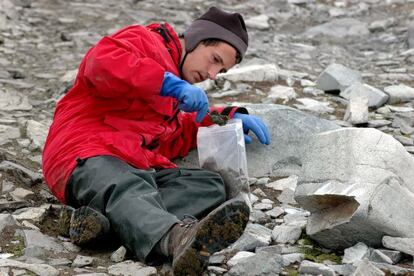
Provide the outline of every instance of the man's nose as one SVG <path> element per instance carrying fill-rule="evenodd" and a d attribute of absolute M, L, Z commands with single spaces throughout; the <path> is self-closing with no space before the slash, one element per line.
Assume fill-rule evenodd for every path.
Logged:
<path fill-rule="evenodd" d="M 208 78 L 212 80 L 215 80 L 218 73 L 220 72 L 220 68 L 218 67 L 216 67 L 212 66 L 208 71 Z"/>

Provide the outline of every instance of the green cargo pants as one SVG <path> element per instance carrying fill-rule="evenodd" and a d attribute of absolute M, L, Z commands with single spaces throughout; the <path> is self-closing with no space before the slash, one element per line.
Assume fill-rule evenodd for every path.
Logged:
<path fill-rule="evenodd" d="M 107 217 L 111 224 L 111 229 L 117 236 L 123 245 L 136 255 L 140 260 L 145 261 L 157 243 L 168 231 L 171 227 L 186 215 L 190 215 L 200 218 L 225 201 L 226 197 L 224 184 L 222 178 L 217 173 L 200 169 L 165 169 L 157 171 L 153 169 L 147 170 L 136 169 L 120 159 L 110 156 L 99 156 L 82 160 L 78 159 L 78 164 L 71 176 L 66 191 L 67 204 L 74 207 L 87 206 L 99 211 Z"/>

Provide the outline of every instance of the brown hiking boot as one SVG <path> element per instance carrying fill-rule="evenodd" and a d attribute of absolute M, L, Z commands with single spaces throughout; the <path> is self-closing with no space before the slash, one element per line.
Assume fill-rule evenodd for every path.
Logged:
<path fill-rule="evenodd" d="M 173 268 L 175 276 L 200 275 L 207 266 L 210 255 L 227 247 L 238 239 L 242 235 L 249 218 L 249 208 L 243 200 L 237 199 L 232 199 L 224 203 L 211 212 L 201 221 L 184 219 L 183 223 L 174 225 L 170 232 L 169 245 L 169 252 L 173 259 Z"/>
<path fill-rule="evenodd" d="M 72 243 L 79 245 L 83 245 L 93 243 L 102 239 L 105 235 L 109 233 L 110 228 L 110 224 L 108 219 L 103 215 L 99 212 L 91 208 L 86 206 L 82 206 L 74 211 L 71 218 L 70 223 L 69 235 Z"/>

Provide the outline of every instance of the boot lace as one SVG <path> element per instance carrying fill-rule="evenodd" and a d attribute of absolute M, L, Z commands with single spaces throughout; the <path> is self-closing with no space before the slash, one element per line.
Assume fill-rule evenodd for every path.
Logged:
<path fill-rule="evenodd" d="M 185 214 L 184 216 L 183 214 L 183 218 L 179 224 L 181 226 L 187 228 L 191 227 L 198 222 L 198 219 L 195 217 L 194 216 Z"/>

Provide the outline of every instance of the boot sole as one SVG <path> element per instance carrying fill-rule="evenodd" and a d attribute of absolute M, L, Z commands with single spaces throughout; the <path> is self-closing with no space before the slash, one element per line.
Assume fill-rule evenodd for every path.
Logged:
<path fill-rule="evenodd" d="M 201 275 L 208 264 L 209 258 L 213 253 L 221 250 L 227 247 L 236 241 L 243 233 L 249 218 L 250 209 L 243 201 L 237 200 L 230 200 L 212 212 L 205 218 L 199 222 L 198 229 L 194 238 L 182 252 L 182 253 L 174 258 L 173 266 L 174 276 L 195 275 Z M 188 242 L 185 239 L 182 243 Z"/>
<path fill-rule="evenodd" d="M 107 218 L 98 212 L 88 207 L 84 206 L 80 208 L 75 210 L 72 216 L 70 224 L 70 229 L 69 231 L 71 242 L 77 245 L 82 245 L 89 244 L 95 242 L 99 240 L 106 235 L 109 231 L 109 222 Z"/>
<path fill-rule="evenodd" d="M 71 218 L 73 213 L 75 209 L 69 206 L 64 205 L 60 210 L 59 214 L 58 225 L 58 229 L 59 235 L 66 237 L 69 237 L 70 225 Z"/>

